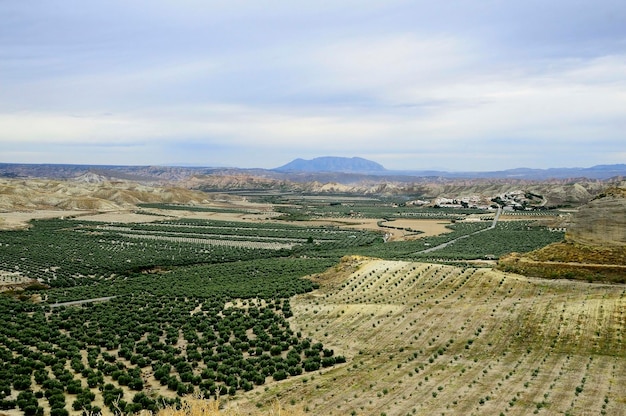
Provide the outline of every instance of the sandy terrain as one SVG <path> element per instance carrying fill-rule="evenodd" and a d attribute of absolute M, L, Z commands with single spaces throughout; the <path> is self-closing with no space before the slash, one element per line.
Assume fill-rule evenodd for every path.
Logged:
<path fill-rule="evenodd" d="M 86 215 L 91 213 L 91 211 L 78 211 L 56 210 L 33 210 L 35 211 L 13 212 L 0 213 L 0 230 L 11 230 L 28 228 L 28 221 L 34 219 L 57 218 L 65 217 Z"/>
<path fill-rule="evenodd" d="M 316 227 L 321 225 L 336 226 L 342 228 L 376 231 L 391 234 L 390 240 L 410 239 L 442 234 L 452 231 L 445 227 L 451 222 L 443 220 L 415 219 L 401 219 L 385 222 L 386 227 L 378 226 L 379 219 L 335 218 L 326 218 L 318 220 L 292 222 L 293 225 L 308 227 Z M 241 201 L 236 204 L 215 204 L 216 208 L 244 209 L 250 212 L 242 213 L 218 212 L 201 212 L 155 209 L 146 210 L 161 215 L 182 218 L 205 219 L 224 221 L 240 221 L 263 222 L 273 221 L 277 217 L 283 214 L 274 211 L 270 204 L 259 204 Z M 115 216 L 107 214 L 106 221 L 117 222 L 132 222 L 132 220 L 126 220 L 125 216 L 120 214 L 117 221 Z M 395 229 L 402 228 L 421 231 L 421 233 Z M 99 215 L 91 218 L 101 221 L 103 217 Z M 155 216 L 155 221 L 160 218 Z"/>
<path fill-rule="evenodd" d="M 448 221 L 442 220 L 416 219 L 399 219 L 392 221 L 384 222 L 383 225 L 399 228 L 405 228 L 405 230 L 392 230 L 394 233 L 394 238 L 401 239 L 411 239 L 432 236 L 447 233 L 453 231 L 445 226 L 452 224 Z M 423 233 L 415 234 L 411 231 L 406 231 L 406 229 L 421 231 Z"/>
<path fill-rule="evenodd" d="M 294 225 L 311 226 L 329 225 L 343 228 L 376 231 L 389 234 L 390 236 L 389 240 L 401 240 L 412 239 L 436 235 L 452 231 L 445 227 L 451 222 L 443 220 L 415 219 L 402 219 L 384 222 L 387 227 L 381 227 L 378 225 L 379 219 L 334 218 L 327 218 L 318 220 L 293 222 Z M 422 233 L 418 233 L 389 227 L 406 228 L 422 231 Z"/>
<path fill-rule="evenodd" d="M 168 217 L 153 215 L 138 214 L 132 211 L 116 211 L 112 212 L 96 213 L 89 215 L 81 216 L 81 220 L 102 222 L 121 223 L 142 223 L 160 221 L 168 218 Z"/>

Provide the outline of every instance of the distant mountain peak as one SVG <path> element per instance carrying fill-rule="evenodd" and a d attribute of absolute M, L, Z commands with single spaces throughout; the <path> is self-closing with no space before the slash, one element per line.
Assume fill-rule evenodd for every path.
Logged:
<path fill-rule="evenodd" d="M 331 172 L 354 173 L 376 173 L 385 172 L 386 170 L 383 166 L 375 162 L 363 158 L 357 157 L 347 158 L 349 157 L 340 157 L 326 156 L 324 157 L 319 157 L 309 160 L 298 158 L 288 163 L 272 170 L 283 172 Z"/>

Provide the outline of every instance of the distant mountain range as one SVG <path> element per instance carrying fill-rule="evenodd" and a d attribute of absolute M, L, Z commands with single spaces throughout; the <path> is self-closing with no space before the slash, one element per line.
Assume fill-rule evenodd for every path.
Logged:
<path fill-rule="evenodd" d="M 576 179 L 580 178 L 595 179 L 606 179 L 618 177 L 626 177 L 626 164 L 616 164 L 614 165 L 598 165 L 587 168 L 576 167 L 572 168 L 553 168 L 545 169 L 519 168 L 497 171 L 475 172 L 456 172 L 434 171 L 406 171 L 402 174 L 421 177 L 436 176 L 450 178 L 503 179 L 547 180 L 548 179 Z"/>
<path fill-rule="evenodd" d="M 454 178 L 488 178 L 541 180 L 550 179 L 584 178 L 593 179 L 606 179 L 621 176 L 626 176 L 626 164 L 604 165 L 599 165 L 588 168 L 552 168 L 546 169 L 516 168 L 507 170 L 479 172 L 453 172 L 433 170 L 388 170 L 378 163 L 366 159 L 355 157 L 351 158 L 326 156 L 307 160 L 299 158 L 272 170 L 276 172 L 289 173 L 343 173 L 386 176 L 431 177 Z"/>
<path fill-rule="evenodd" d="M 532 181 L 580 179 L 603 180 L 614 178 L 626 178 L 626 164 L 600 165 L 584 168 L 558 168 L 542 169 L 520 168 L 496 171 L 476 172 L 453 172 L 434 170 L 388 170 L 378 163 L 358 157 L 349 158 L 328 156 L 307 160 L 298 158 L 282 166 L 272 169 L 256 169 L 204 167 L 158 166 L 121 166 L 49 164 L 22 164 L 0 163 L 0 177 L 12 178 L 75 178 L 87 173 L 91 173 L 110 178 L 140 181 L 178 181 L 201 175 L 232 175 L 237 173 L 253 177 L 259 177 L 300 182 L 315 181 L 319 182 L 354 183 L 364 180 L 378 182 L 415 182 L 418 178 L 422 180 L 443 179 L 448 180 L 461 179 L 528 180 Z"/>
<path fill-rule="evenodd" d="M 55 206 L 76 209 L 110 209 L 121 204 L 154 201 L 153 197 L 171 202 L 184 203 L 199 198 L 182 194 L 168 201 L 169 188 L 180 188 L 205 191 L 211 193 L 242 195 L 274 194 L 278 193 L 368 195 L 398 198 L 430 200 L 440 197 L 474 196 L 479 195 L 490 198 L 503 192 L 525 190 L 545 197 L 549 206 L 578 206 L 587 202 L 607 187 L 626 182 L 626 165 L 606 165 L 587 168 L 537 169 L 523 168 L 492 172 L 392 171 L 364 159 L 342 158 L 323 158 L 313 161 L 295 161 L 275 170 L 214 167 L 68 165 L 56 164 L 0 164 L 0 211 L 16 209 L 35 209 L 39 205 L 54 201 Z M 68 192 L 77 197 L 63 202 L 52 199 L 65 186 L 80 188 L 82 193 Z M 162 196 L 154 196 L 145 194 L 142 187 L 165 190 Z M 28 184 L 33 178 L 43 194 L 31 190 Z M 112 192 L 114 188 L 121 188 L 132 192 Z M 51 197 L 44 196 L 49 190 Z"/>

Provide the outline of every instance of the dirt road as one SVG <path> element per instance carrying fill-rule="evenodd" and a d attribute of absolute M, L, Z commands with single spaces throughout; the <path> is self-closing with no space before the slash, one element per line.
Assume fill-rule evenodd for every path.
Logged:
<path fill-rule="evenodd" d="M 66 302 L 50 304 L 49 307 L 54 308 L 64 306 L 74 306 L 88 303 L 103 302 L 108 301 L 112 299 L 118 297 L 116 296 L 108 296 L 110 297 L 105 297 L 97 298 L 82 300 Z"/>
<path fill-rule="evenodd" d="M 470 234 L 464 235 L 455 239 L 431 248 L 417 252 L 418 253 L 428 253 L 442 249 L 458 241 L 483 232 L 489 230 L 494 229 L 500 217 L 502 209 L 499 206 L 493 221 L 490 227 L 479 230 L 474 232 Z"/>

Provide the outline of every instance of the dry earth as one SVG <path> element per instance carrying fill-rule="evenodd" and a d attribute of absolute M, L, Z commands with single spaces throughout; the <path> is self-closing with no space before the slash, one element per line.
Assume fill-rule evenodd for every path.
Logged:
<path fill-rule="evenodd" d="M 80 217 L 84 220 L 104 222 L 123 223 L 151 222 L 177 218 L 210 219 L 228 221 L 264 221 L 282 215 L 273 211 L 271 205 L 252 203 L 244 200 L 238 201 L 206 201 L 202 203 L 195 203 L 195 207 L 240 209 L 247 211 L 243 213 L 221 212 L 212 212 L 154 209 L 138 209 L 133 206 L 126 208 L 122 208 L 114 206 L 103 210 L 97 209 L 82 210 L 78 209 L 57 209 L 53 207 L 40 204 L 38 208 L 25 208 L 21 205 L 12 207 L 5 212 L 0 212 L 0 230 L 15 230 L 27 228 L 29 220 L 36 219 L 71 217 Z M 141 211 L 157 215 L 150 215 L 142 214 Z M 9 203 L 5 201 L 4 206 L 9 207 Z"/>
<path fill-rule="evenodd" d="M 580 208 L 567 231 L 566 240 L 591 246 L 617 246 L 626 248 L 626 187 L 609 189 L 603 193 L 601 197 L 594 200 Z"/>
<path fill-rule="evenodd" d="M 295 225 L 308 226 L 316 226 L 325 225 L 336 226 L 341 228 L 374 231 L 391 235 L 389 240 L 401 240 L 418 238 L 437 235 L 452 231 L 445 227 L 451 222 L 443 220 L 417 219 L 403 219 L 385 222 L 384 224 L 395 228 L 384 227 L 378 226 L 380 219 L 346 218 L 324 218 L 319 220 L 303 221 L 294 222 Z M 397 228 L 408 228 L 421 231 L 419 234 L 411 231 L 401 230 Z"/>
<path fill-rule="evenodd" d="M 21 212 L 62 211 L 77 213 L 84 211 L 92 212 L 115 211 L 135 208 L 138 203 L 176 203 L 196 205 L 201 204 L 212 204 L 219 206 L 226 203 L 238 201 L 242 198 L 207 193 L 169 186 L 152 185 L 142 184 L 130 181 L 109 181 L 100 177 L 96 182 L 84 181 L 79 178 L 70 180 L 20 179 L 8 179 L 0 178 L 0 219 L 7 213 Z"/>
<path fill-rule="evenodd" d="M 556 243 L 529 253 L 514 253 L 500 258 L 498 268 L 522 274 L 551 278 L 563 277 L 596 281 L 609 281 L 621 283 L 626 282 L 626 187 L 622 186 L 608 189 L 588 204 L 584 205 L 567 220 L 568 224 L 565 243 Z"/>
<path fill-rule="evenodd" d="M 351 258 L 325 274 L 313 278 L 321 284 L 320 290 L 292 299 L 293 327 L 349 359 L 346 364 L 314 374 L 307 374 L 246 393 L 234 405 L 244 413 L 253 413 L 257 404 L 268 405 L 276 396 L 284 404 L 304 405 L 313 415 L 463 415 L 592 414 L 625 415 L 626 408 L 626 286 L 593 284 L 558 280 L 546 281 L 485 269 L 461 268 L 439 265 Z"/>
<path fill-rule="evenodd" d="M 13 272 L 0 270 L 0 292 L 13 289 L 18 287 L 22 287 L 23 285 L 28 284 L 35 281 L 31 279 L 22 275 L 18 270 Z"/>
<path fill-rule="evenodd" d="M 271 205 L 250 203 L 245 200 L 234 204 L 215 203 L 198 205 L 198 207 L 227 208 L 247 210 L 245 213 L 198 211 L 169 210 L 165 209 L 142 209 L 142 211 L 157 215 L 149 215 L 138 213 L 133 209 L 112 210 L 103 212 L 67 210 L 33 210 L 21 212 L 14 212 L 0 213 L 0 230 L 14 230 L 27 228 L 29 220 L 47 218 L 78 217 L 82 220 L 115 223 L 138 223 L 160 221 L 167 219 L 187 218 L 192 219 L 206 219 L 224 221 L 269 222 L 281 214 L 273 211 Z M 398 240 L 411 239 L 442 234 L 452 231 L 446 227 L 451 222 L 440 220 L 418 219 L 404 219 L 388 222 L 384 224 L 395 228 L 382 227 L 377 224 L 381 220 L 373 219 L 324 218 L 319 220 L 293 222 L 294 226 L 313 227 L 325 225 L 373 231 L 389 234 L 391 240 Z M 397 229 L 402 228 L 421 231 L 421 233 Z"/>
<path fill-rule="evenodd" d="M 28 210 L 30 211 L 14 212 L 0 212 L 0 230 L 14 230 L 23 229 L 28 227 L 28 222 L 33 219 L 58 218 L 72 216 L 78 216 L 90 214 L 92 211 L 79 211 L 57 210 Z"/>

